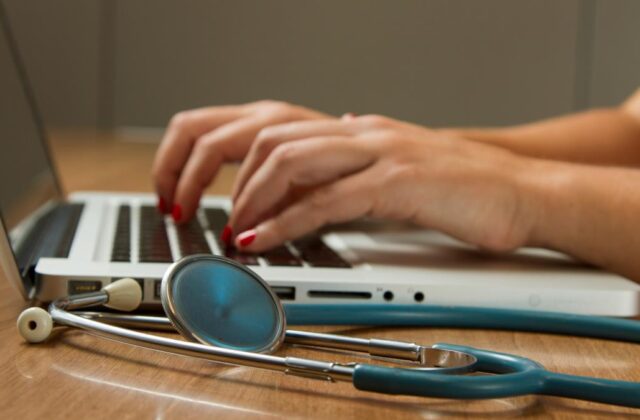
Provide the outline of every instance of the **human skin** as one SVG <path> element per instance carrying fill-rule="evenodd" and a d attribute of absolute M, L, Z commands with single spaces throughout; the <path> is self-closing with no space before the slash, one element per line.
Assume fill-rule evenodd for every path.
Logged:
<path fill-rule="evenodd" d="M 640 171 L 630 168 L 640 162 L 640 98 L 636 95 L 620 107 L 592 111 L 521 126 L 498 129 L 431 129 L 375 115 L 338 119 L 303 108 L 276 102 L 245 105 L 253 110 L 234 118 L 228 107 L 197 110 L 199 118 L 182 113 L 180 124 L 171 124 L 154 165 L 154 177 L 165 206 L 182 205 L 177 222 L 185 221 L 192 215 L 203 190 L 224 160 L 244 160 L 234 187 L 234 207 L 227 236 L 238 248 L 256 253 L 312 231 L 328 223 L 341 222 L 365 216 L 408 221 L 444 232 L 489 251 L 506 252 L 522 246 L 540 246 L 565 252 L 578 258 L 640 281 L 640 260 L 633 255 L 640 249 L 640 240 L 635 233 L 640 227 Z M 272 119 L 251 117 L 262 112 L 270 114 Z M 190 121 L 201 121 L 196 130 Z"/>

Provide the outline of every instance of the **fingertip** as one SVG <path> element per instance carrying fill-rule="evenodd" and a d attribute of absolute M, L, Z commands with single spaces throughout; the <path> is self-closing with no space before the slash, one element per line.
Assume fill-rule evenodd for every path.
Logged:
<path fill-rule="evenodd" d="M 236 247 L 240 249 L 247 250 L 249 246 L 253 243 L 257 237 L 257 233 L 256 229 L 250 229 L 241 233 L 236 237 L 235 242 Z"/>
<path fill-rule="evenodd" d="M 233 234 L 233 230 L 229 224 L 225 225 L 220 236 L 220 239 L 224 245 L 228 246 L 231 245 L 231 242 Z"/>
<path fill-rule="evenodd" d="M 166 200 L 161 196 L 158 196 L 157 208 L 158 210 L 161 214 L 165 214 L 169 213 L 169 208 L 170 208 L 167 204 Z"/>
<path fill-rule="evenodd" d="M 181 223 L 182 221 L 183 215 L 182 206 L 179 204 L 174 204 L 172 210 L 171 214 L 173 219 L 175 223 Z"/>

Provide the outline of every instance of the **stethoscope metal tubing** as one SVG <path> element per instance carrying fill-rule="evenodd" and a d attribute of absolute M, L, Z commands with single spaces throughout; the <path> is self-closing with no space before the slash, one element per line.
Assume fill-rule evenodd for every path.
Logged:
<path fill-rule="evenodd" d="M 366 339 L 329 334 L 323 334 L 304 331 L 287 330 L 285 336 L 285 342 L 304 346 L 361 352 L 374 357 L 406 360 L 419 363 L 425 367 L 439 367 L 446 366 L 447 373 L 464 373 L 470 371 L 474 361 L 465 354 L 442 350 L 431 347 L 426 347 L 412 343 L 397 341 L 374 339 Z M 74 313 L 84 318 L 94 319 L 107 324 L 125 326 L 131 328 L 176 331 L 167 317 L 92 312 L 84 311 Z"/>
<path fill-rule="evenodd" d="M 275 356 L 241 351 L 216 347 L 157 336 L 127 329 L 85 318 L 66 311 L 65 308 L 76 306 L 75 298 L 72 297 L 50 303 L 49 312 L 54 322 L 58 324 L 82 329 L 92 334 L 112 340 L 155 350 L 167 352 L 234 365 L 255 367 L 311 378 L 334 381 L 352 381 L 354 366 L 341 365 L 336 363 L 324 362 L 299 358 Z"/>

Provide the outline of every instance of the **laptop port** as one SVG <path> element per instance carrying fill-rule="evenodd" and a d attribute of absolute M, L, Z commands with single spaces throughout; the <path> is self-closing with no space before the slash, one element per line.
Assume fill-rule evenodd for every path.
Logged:
<path fill-rule="evenodd" d="M 308 296 L 312 298 L 325 298 L 348 299 L 371 299 L 372 295 L 370 292 L 348 291 L 337 291 L 315 290 L 308 291 Z"/>
<path fill-rule="evenodd" d="M 67 285 L 68 289 L 68 295 L 73 295 L 77 294 L 94 292 L 98 291 L 102 289 L 102 282 L 95 280 L 69 280 Z"/>
<path fill-rule="evenodd" d="M 422 302 L 424 299 L 424 294 L 421 292 L 416 292 L 414 295 L 414 300 L 417 302 Z"/>
<path fill-rule="evenodd" d="M 161 299 L 161 280 L 155 280 L 154 285 L 154 299 L 159 300 Z"/>
<path fill-rule="evenodd" d="M 271 288 L 276 295 L 277 295 L 280 300 L 295 300 L 295 287 L 277 286 L 272 286 Z"/>
<path fill-rule="evenodd" d="M 383 295 L 384 300 L 387 301 L 392 301 L 394 297 L 394 296 L 393 292 L 389 291 L 385 291 Z"/>

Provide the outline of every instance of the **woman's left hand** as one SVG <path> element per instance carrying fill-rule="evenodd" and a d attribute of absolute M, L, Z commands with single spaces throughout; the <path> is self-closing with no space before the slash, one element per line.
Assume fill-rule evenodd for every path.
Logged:
<path fill-rule="evenodd" d="M 262 251 L 315 230 L 326 224 L 343 222 L 366 216 L 377 218 L 412 221 L 422 226 L 439 230 L 472 244 L 495 251 L 507 251 L 527 243 L 537 212 L 536 200 L 532 200 L 526 187 L 531 175 L 535 176 L 535 161 L 496 147 L 444 135 L 437 131 L 375 115 L 338 120 L 304 121 L 268 127 L 260 132 L 240 170 L 234 189 L 234 208 L 230 221 L 236 247 L 251 252 Z"/>

